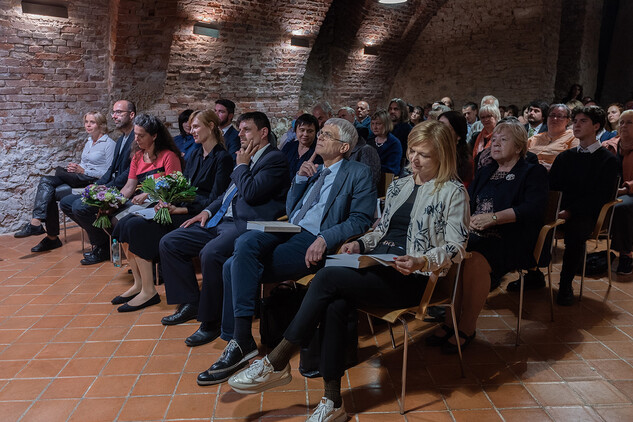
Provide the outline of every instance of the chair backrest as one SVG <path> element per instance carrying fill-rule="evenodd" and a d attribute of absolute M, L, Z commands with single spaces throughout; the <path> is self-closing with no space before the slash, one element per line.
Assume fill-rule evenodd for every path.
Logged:
<path fill-rule="evenodd" d="M 613 218 L 613 212 L 617 197 L 617 192 L 620 185 L 620 180 L 619 176 L 616 181 L 615 185 L 612 190 L 609 202 L 604 205 L 603 206 L 596 222 L 596 225 L 592 234 L 590 238 L 594 238 L 597 240 L 599 236 L 604 235 L 609 235 L 612 222 Z"/>
<path fill-rule="evenodd" d="M 448 273 L 442 279 L 444 282 L 438 284 L 440 270 L 433 272 L 429 279 L 416 313 L 415 317 L 419 320 L 424 320 L 428 306 L 430 306 L 432 299 L 435 303 L 448 300 L 454 302 L 463 261 L 463 259 L 460 263 L 452 265 Z M 463 258 L 465 259 L 470 258 L 470 254 Z"/>
<path fill-rule="evenodd" d="M 381 177 L 377 187 L 377 196 L 380 197 L 384 197 L 390 184 L 391 184 L 394 179 L 394 174 L 392 173 L 387 173 L 381 172 Z"/>
<path fill-rule="evenodd" d="M 539 266 L 546 266 L 551 258 L 551 254 L 553 246 L 553 241 L 555 237 L 558 218 L 562 196 L 562 192 L 549 190 L 548 199 L 544 216 L 544 224 L 540 232 L 535 245 L 534 253 L 534 257 Z"/>

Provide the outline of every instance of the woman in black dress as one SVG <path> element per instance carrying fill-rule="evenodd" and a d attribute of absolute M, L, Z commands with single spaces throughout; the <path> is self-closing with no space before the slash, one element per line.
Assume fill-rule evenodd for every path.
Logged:
<path fill-rule="evenodd" d="M 128 261 L 134 261 L 136 265 L 131 265 L 135 280 L 134 285 L 120 296 L 116 296 L 112 301 L 113 304 L 123 304 L 117 310 L 121 312 L 131 312 L 158 303 L 160 299 L 151 301 L 158 294 L 136 306 L 127 303 L 143 291 L 143 286 L 153 286 L 152 261 L 159 258 L 159 242 L 164 235 L 175 229 L 188 219 L 198 214 L 208 204 L 224 192 L 229 185 L 233 162 L 225 147 L 221 129 L 219 127 L 219 119 L 213 110 L 195 111 L 189 118 L 192 134 L 196 143 L 201 144 L 202 147 L 193 152 L 186 164 L 183 174 L 197 189 L 196 196 L 193 202 L 178 204 L 158 203 L 155 208 L 167 207 L 172 218 L 172 225 L 161 225 L 154 221 L 132 214 L 124 218 L 116 225 L 113 235 L 123 245 Z"/>

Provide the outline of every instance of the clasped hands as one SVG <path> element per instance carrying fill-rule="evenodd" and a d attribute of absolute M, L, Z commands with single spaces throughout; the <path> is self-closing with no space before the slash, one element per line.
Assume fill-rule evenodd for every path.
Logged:
<path fill-rule="evenodd" d="M 73 163 L 72 162 L 68 164 L 66 168 L 66 171 L 70 173 L 76 173 L 81 174 L 85 173 L 85 170 L 79 164 Z"/>
<path fill-rule="evenodd" d="M 496 224 L 495 220 L 492 217 L 494 213 L 484 213 L 482 214 L 478 214 L 471 217 L 470 224 L 470 228 L 476 230 L 482 231 Z"/>
<path fill-rule="evenodd" d="M 394 258 L 395 269 L 404 275 L 409 275 L 417 271 L 423 271 L 427 269 L 428 265 L 428 260 L 425 256 L 419 257 L 415 257 L 407 255 L 403 255 Z M 360 245 L 358 241 L 354 241 L 345 244 L 340 248 L 341 253 L 354 254 L 360 254 Z"/>

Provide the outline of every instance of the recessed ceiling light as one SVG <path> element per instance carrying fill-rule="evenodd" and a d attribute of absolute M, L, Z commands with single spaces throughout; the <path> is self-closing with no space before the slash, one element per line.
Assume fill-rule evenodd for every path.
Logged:
<path fill-rule="evenodd" d="M 403 3 L 407 2 L 407 0 L 379 0 L 379 3 L 384 4 L 396 4 Z"/>

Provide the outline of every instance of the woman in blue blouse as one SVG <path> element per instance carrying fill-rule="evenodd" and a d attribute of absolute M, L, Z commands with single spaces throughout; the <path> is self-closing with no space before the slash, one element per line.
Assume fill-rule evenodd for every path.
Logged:
<path fill-rule="evenodd" d="M 179 127 L 179 134 L 174 138 L 174 142 L 180 151 L 186 163 L 194 151 L 200 148 L 200 144 L 196 143 L 192 134 L 191 133 L 191 129 L 189 121 L 194 110 L 188 109 L 180 114 L 178 119 Z"/>

